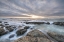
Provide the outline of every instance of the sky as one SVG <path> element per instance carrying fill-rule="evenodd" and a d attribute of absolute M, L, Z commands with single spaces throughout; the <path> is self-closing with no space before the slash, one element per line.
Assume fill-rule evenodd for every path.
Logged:
<path fill-rule="evenodd" d="M 64 0 L 0 0 L 0 17 L 15 17 L 18 18 L 16 17 L 20 18 L 18 17 L 27 18 L 64 18 Z"/>

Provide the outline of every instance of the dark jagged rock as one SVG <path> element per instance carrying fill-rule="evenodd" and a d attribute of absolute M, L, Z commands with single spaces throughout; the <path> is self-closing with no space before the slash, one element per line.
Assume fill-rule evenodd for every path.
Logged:
<path fill-rule="evenodd" d="M 29 29 L 30 27 L 29 26 L 25 26 L 24 29 Z"/>
<path fill-rule="evenodd" d="M 5 35 L 3 34 L 7 34 L 7 32 L 2 28 L 0 28 L 0 36 Z"/>
<path fill-rule="evenodd" d="M 16 26 L 14 25 L 12 25 L 12 28 L 16 28 Z"/>
<path fill-rule="evenodd" d="M 14 29 L 10 26 L 6 26 L 6 29 L 10 32 L 12 32 Z"/>
<path fill-rule="evenodd" d="M 1 22 L 0 25 L 0 26 L 4 26 Z"/>
<path fill-rule="evenodd" d="M 5 22 L 3 23 L 7 23 L 9 22 Z"/>
<path fill-rule="evenodd" d="M 48 22 L 46 23 L 44 24 L 51 24 Z"/>
<path fill-rule="evenodd" d="M 0 21 L 1 24 L 3 22 L 1 21 Z"/>
<path fill-rule="evenodd" d="M 17 36 L 23 35 L 27 30 L 28 29 L 21 29 L 16 32 Z"/>
<path fill-rule="evenodd" d="M 6 26 L 10 25 L 6 23 L 5 26 Z"/>
<path fill-rule="evenodd" d="M 14 34 L 13 34 L 8 37 L 11 38 L 15 36 Z"/>
<path fill-rule="evenodd" d="M 57 25 L 64 26 L 64 22 L 54 22 L 53 24 Z"/>
<path fill-rule="evenodd" d="M 46 37 L 43 33 L 38 30 L 34 30 L 30 32 L 25 36 L 26 37 L 20 38 L 14 42 L 55 42 L 51 40 Z"/>
<path fill-rule="evenodd" d="M 24 22 L 27 24 L 44 24 L 46 22 Z"/>
<path fill-rule="evenodd" d="M 64 35 L 55 33 L 56 32 L 48 32 L 48 35 L 59 42 L 64 42 Z"/>

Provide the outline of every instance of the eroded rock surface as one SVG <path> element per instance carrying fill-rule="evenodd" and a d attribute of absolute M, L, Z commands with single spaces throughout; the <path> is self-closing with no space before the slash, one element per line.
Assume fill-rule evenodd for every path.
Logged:
<path fill-rule="evenodd" d="M 17 36 L 23 35 L 27 30 L 28 29 L 20 29 L 16 32 Z"/>
<path fill-rule="evenodd" d="M 25 36 L 26 37 L 20 38 L 14 42 L 55 42 L 51 40 L 46 37 L 41 31 L 37 30 L 34 30 L 30 32 Z"/>
<path fill-rule="evenodd" d="M 1 36 L 7 33 L 3 28 L 0 28 L 0 36 Z"/>
<path fill-rule="evenodd" d="M 56 33 L 57 32 L 48 32 L 48 35 L 59 42 L 64 42 L 64 35 Z"/>

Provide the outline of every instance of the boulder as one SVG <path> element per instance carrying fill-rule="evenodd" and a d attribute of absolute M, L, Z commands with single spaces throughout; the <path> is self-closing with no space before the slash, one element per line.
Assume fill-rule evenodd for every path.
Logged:
<path fill-rule="evenodd" d="M 25 36 L 26 37 L 20 38 L 14 42 L 55 42 L 51 40 L 46 37 L 43 33 L 38 30 L 34 30 L 30 32 Z"/>
<path fill-rule="evenodd" d="M 28 29 L 20 29 L 16 32 L 17 36 L 23 35 L 27 30 Z"/>
<path fill-rule="evenodd" d="M 6 29 L 10 32 L 12 32 L 14 29 L 10 26 L 6 26 Z"/>
<path fill-rule="evenodd" d="M 15 36 L 14 34 L 13 34 L 8 37 L 11 38 Z"/>
<path fill-rule="evenodd" d="M 29 26 L 25 26 L 24 29 L 29 29 L 30 27 Z"/>
<path fill-rule="evenodd" d="M 3 22 L 1 21 L 0 21 L 1 24 Z"/>
<path fill-rule="evenodd" d="M 4 26 L 1 22 L 0 25 L 0 26 Z"/>
<path fill-rule="evenodd" d="M 3 28 L 0 28 L 0 36 L 1 36 L 7 33 Z"/>
<path fill-rule="evenodd" d="M 54 42 L 46 38 L 40 37 L 34 37 L 26 36 L 24 37 L 19 39 L 14 42 Z"/>
<path fill-rule="evenodd" d="M 11 28 L 15 29 L 17 27 L 14 25 L 10 25 Z"/>
<path fill-rule="evenodd" d="M 3 23 L 7 23 L 9 22 L 5 22 Z"/>
<path fill-rule="evenodd" d="M 56 33 L 57 32 L 48 32 L 48 35 L 59 42 L 64 42 L 64 35 Z"/>
<path fill-rule="evenodd" d="M 28 36 L 35 37 L 45 37 L 43 38 L 47 37 L 40 31 L 38 30 L 34 30 L 30 32 L 26 35 Z"/>

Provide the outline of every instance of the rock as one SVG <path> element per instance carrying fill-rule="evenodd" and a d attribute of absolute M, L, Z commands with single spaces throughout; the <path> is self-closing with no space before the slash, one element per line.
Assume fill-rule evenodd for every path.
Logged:
<path fill-rule="evenodd" d="M 46 23 L 44 24 L 51 24 L 48 22 Z"/>
<path fill-rule="evenodd" d="M 55 42 L 51 40 L 46 37 L 43 33 L 38 30 L 34 30 L 30 32 L 25 36 L 26 37 L 20 38 L 14 42 Z"/>
<path fill-rule="evenodd" d="M 6 26 L 10 25 L 6 23 L 5 26 Z"/>
<path fill-rule="evenodd" d="M 64 35 L 55 33 L 56 32 L 48 32 L 48 35 L 59 42 L 64 42 Z"/>
<path fill-rule="evenodd" d="M 44 24 L 44 22 L 24 22 L 27 24 Z"/>
<path fill-rule="evenodd" d="M 57 25 L 64 26 L 64 22 L 54 22 L 53 24 Z"/>
<path fill-rule="evenodd" d="M 0 28 L 0 36 L 1 36 L 7 33 L 3 28 Z"/>
<path fill-rule="evenodd" d="M 47 37 L 40 31 L 38 30 L 34 30 L 30 32 L 26 35 L 28 36 L 35 37 L 45 37 L 43 38 Z"/>
<path fill-rule="evenodd" d="M 13 34 L 8 37 L 11 38 L 15 36 L 14 34 Z"/>
<path fill-rule="evenodd" d="M 10 26 L 6 26 L 6 29 L 10 32 L 12 32 L 14 29 Z"/>
<path fill-rule="evenodd" d="M 0 25 L 0 26 L 4 26 L 1 22 Z"/>
<path fill-rule="evenodd" d="M 16 32 L 17 36 L 23 35 L 27 30 L 28 29 L 21 29 Z"/>
<path fill-rule="evenodd" d="M 24 29 L 29 29 L 30 27 L 29 26 L 25 26 Z"/>
<path fill-rule="evenodd" d="M 23 27 L 19 25 L 18 28 L 22 28 Z"/>
<path fill-rule="evenodd" d="M 40 37 L 31 37 L 28 36 L 21 38 L 14 42 L 54 42 L 46 38 Z"/>
<path fill-rule="evenodd" d="M 9 26 L 14 29 L 17 27 L 14 25 Z"/>
<path fill-rule="evenodd" d="M 59 22 L 55 22 L 52 24 L 58 25 L 61 23 Z"/>
<path fill-rule="evenodd" d="M 0 21 L 1 24 L 3 22 L 1 21 Z"/>
<path fill-rule="evenodd" d="M 7 23 L 9 22 L 5 22 L 3 23 Z"/>

